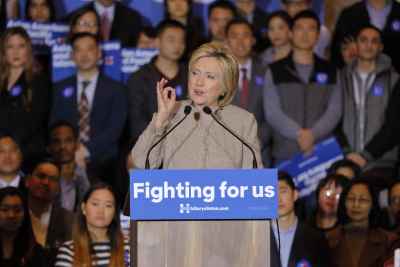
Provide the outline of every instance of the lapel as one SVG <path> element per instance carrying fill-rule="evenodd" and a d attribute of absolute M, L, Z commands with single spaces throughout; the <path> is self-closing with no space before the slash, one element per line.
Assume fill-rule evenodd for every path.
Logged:
<path fill-rule="evenodd" d="M 114 39 L 115 34 L 116 36 L 117 30 L 118 28 L 120 24 L 121 24 L 119 20 L 123 18 L 119 18 L 122 17 L 121 10 L 122 6 L 121 5 L 118 1 L 114 1 L 115 6 L 113 22 L 112 23 L 110 31 L 110 36 L 109 34 L 110 39 Z"/>
<path fill-rule="evenodd" d="M 104 78 L 102 74 L 100 72 L 99 74 L 96 86 L 91 110 L 90 115 L 90 124 L 92 127 L 92 122 L 94 122 L 98 115 L 99 114 L 101 114 L 101 112 L 107 104 L 108 101 L 110 100 L 108 95 L 107 94 L 107 90 L 108 89 L 103 86 L 104 82 Z"/>
<path fill-rule="evenodd" d="M 300 254 L 302 254 L 301 243 L 304 242 L 304 241 L 302 225 L 298 220 L 298 222 L 293 240 L 290 250 L 288 265 L 289 266 L 296 266 L 298 258 L 298 253 L 300 250 Z"/>
<path fill-rule="evenodd" d="M 271 267 L 282 267 L 280 259 L 280 257 L 274 232 L 273 231 L 271 226 L 270 228 L 270 244 L 271 262 Z"/>
<path fill-rule="evenodd" d="M 249 99 L 248 108 L 251 112 L 252 111 L 256 108 L 258 102 L 262 99 L 265 80 L 265 75 L 266 69 L 263 65 L 260 60 L 259 60 L 255 57 L 252 58 L 251 70 L 252 70 L 250 82 L 250 86 Z"/>

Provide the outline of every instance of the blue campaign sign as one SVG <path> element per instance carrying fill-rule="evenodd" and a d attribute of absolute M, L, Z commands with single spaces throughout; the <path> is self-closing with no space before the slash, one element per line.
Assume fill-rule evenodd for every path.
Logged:
<path fill-rule="evenodd" d="M 276 167 L 279 169 L 287 172 L 294 177 L 295 184 L 300 193 L 300 197 L 308 196 L 310 194 L 315 190 L 320 180 L 326 176 L 326 170 L 335 162 L 343 158 L 343 153 L 335 138 L 330 138 L 316 145 L 315 145 L 313 153 L 309 155 L 299 154 L 295 155 L 292 159 L 281 163 Z"/>
<path fill-rule="evenodd" d="M 132 73 L 137 71 L 140 67 L 149 62 L 154 56 L 158 54 L 158 50 L 154 49 L 142 49 L 128 48 L 124 48 L 126 49 L 122 49 L 121 54 L 122 61 L 121 68 L 122 78 L 122 82 L 126 83 Z"/>
<path fill-rule="evenodd" d="M 70 45 L 66 44 L 60 45 L 52 45 L 52 81 L 57 82 L 75 74 L 76 72 L 76 67 L 74 63 L 71 58 L 71 53 L 72 49 Z M 100 63 L 99 63 L 103 73 L 117 81 L 121 81 L 121 47 L 119 42 L 106 42 L 102 44 L 102 49 L 103 57 Z"/>
<path fill-rule="evenodd" d="M 235 170 L 135 170 L 131 172 L 131 211 L 130 215 L 132 220 L 229 220 L 238 219 L 242 220 L 269 219 L 277 217 L 277 169 L 252 170 L 254 169 L 245 170 Z"/>

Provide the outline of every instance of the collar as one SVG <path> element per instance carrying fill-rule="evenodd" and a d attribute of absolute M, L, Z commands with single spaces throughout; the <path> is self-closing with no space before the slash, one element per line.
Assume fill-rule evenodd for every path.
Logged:
<path fill-rule="evenodd" d="M 80 84 L 84 81 L 90 81 L 90 85 L 94 84 L 93 83 L 93 82 L 97 82 L 99 75 L 99 71 L 96 72 L 90 79 L 86 79 L 82 77 L 82 76 L 79 72 L 78 70 L 77 75 L 77 80 L 78 84 Z"/>
<path fill-rule="evenodd" d="M 101 18 L 101 16 L 105 13 L 103 12 L 107 12 L 107 15 L 109 19 L 113 18 L 115 13 L 115 3 L 107 7 L 104 6 L 97 1 L 95 1 L 94 4 L 95 9 Z"/>
<path fill-rule="evenodd" d="M 249 72 L 251 72 L 252 61 L 250 57 L 244 64 L 239 64 L 239 70 L 240 72 L 242 68 L 245 68 L 247 71 L 247 76 Z"/>
<path fill-rule="evenodd" d="M 9 187 L 13 187 L 18 188 L 21 180 L 21 178 L 20 174 L 17 174 L 11 182 L 9 183 L 6 182 L 0 178 L 0 188 Z"/>
<path fill-rule="evenodd" d="M 381 10 L 378 10 L 373 7 L 369 2 L 368 0 L 366 1 L 366 5 L 367 9 L 369 11 L 375 12 L 390 13 L 391 8 L 392 10 L 392 5 L 393 5 L 392 1 L 386 1 L 388 2 L 385 7 Z"/>

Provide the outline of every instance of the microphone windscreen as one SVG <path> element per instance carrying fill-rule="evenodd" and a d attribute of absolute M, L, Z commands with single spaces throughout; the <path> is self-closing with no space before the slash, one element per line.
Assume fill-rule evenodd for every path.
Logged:
<path fill-rule="evenodd" d="M 203 109 L 204 112 L 209 115 L 212 113 L 212 110 L 207 106 L 206 105 Z"/>
<path fill-rule="evenodd" d="M 184 114 L 186 115 L 190 114 L 190 113 L 192 109 L 192 107 L 188 105 L 186 105 L 184 109 Z"/>

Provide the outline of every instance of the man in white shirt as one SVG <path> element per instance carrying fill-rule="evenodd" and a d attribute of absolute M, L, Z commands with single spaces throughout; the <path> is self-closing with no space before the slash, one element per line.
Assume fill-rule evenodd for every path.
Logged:
<path fill-rule="evenodd" d="M 12 135 L 5 134 L 1 134 L 0 137 L 0 188 L 11 186 L 13 187 L 20 188 L 24 186 L 22 180 L 21 169 L 20 171 L 22 160 L 22 153 L 17 141 Z"/>

